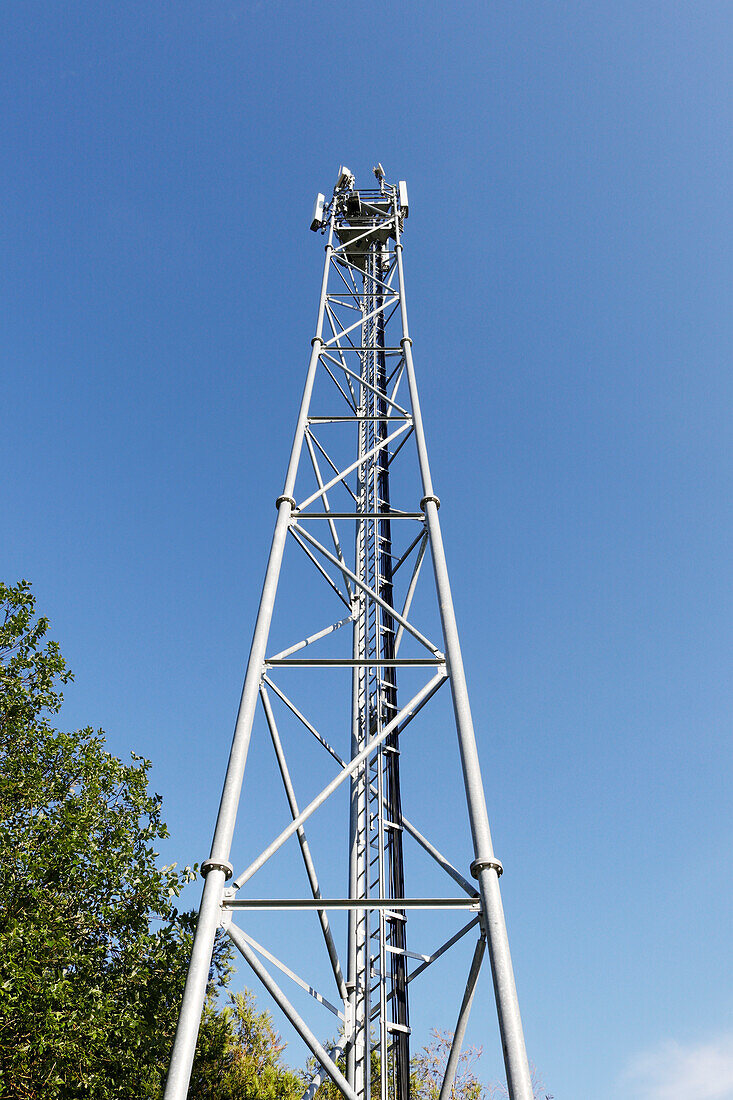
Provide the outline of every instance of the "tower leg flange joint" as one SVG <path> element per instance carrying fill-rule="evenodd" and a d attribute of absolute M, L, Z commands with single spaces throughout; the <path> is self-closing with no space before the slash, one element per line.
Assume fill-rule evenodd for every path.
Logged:
<path fill-rule="evenodd" d="M 211 870 L 217 869 L 223 871 L 227 881 L 233 877 L 233 866 L 230 862 L 226 861 L 207 859 L 201 864 L 200 871 L 201 876 L 205 878 Z"/>
<path fill-rule="evenodd" d="M 480 872 L 486 869 L 492 868 L 496 870 L 497 876 L 501 876 L 503 872 L 503 866 L 501 862 L 494 857 L 484 858 L 476 858 L 470 865 L 470 873 L 475 879 L 479 878 Z"/>

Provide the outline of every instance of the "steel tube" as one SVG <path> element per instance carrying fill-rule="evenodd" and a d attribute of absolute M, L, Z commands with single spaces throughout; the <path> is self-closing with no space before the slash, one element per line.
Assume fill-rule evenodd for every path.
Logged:
<path fill-rule="evenodd" d="M 403 815 L 401 819 L 402 826 L 451 878 L 453 878 L 470 897 L 475 897 L 477 892 L 473 886 L 447 859 L 427 838 L 423 836 L 415 826 Z"/>
<path fill-rule="evenodd" d="M 321 1065 L 326 1071 L 347 1100 L 358 1100 L 356 1094 L 351 1088 L 341 1072 L 329 1056 L 325 1049 L 290 1002 L 236 926 L 231 925 L 227 930 L 230 937 L 252 969 Z"/>
<path fill-rule="evenodd" d="M 338 597 L 349 610 L 350 608 L 350 603 L 340 590 L 321 563 L 317 559 L 311 550 L 305 544 L 298 534 L 291 528 L 291 533 L 297 543 Z"/>
<path fill-rule="evenodd" d="M 275 966 L 317 1001 L 340 1019 L 344 1020 L 344 1014 L 311 984 L 290 968 L 281 960 L 251 936 L 239 929 L 240 933 L 253 949 Z"/>
<path fill-rule="evenodd" d="M 426 684 L 379 734 L 371 739 L 364 747 L 314 799 L 309 803 L 250 865 L 247 869 L 237 876 L 233 883 L 234 887 L 239 888 L 250 879 L 325 801 L 368 757 L 380 743 L 385 740 L 394 729 L 410 721 L 440 687 L 445 678 L 441 671 Z"/>
<path fill-rule="evenodd" d="M 413 837 L 416 841 L 446 872 L 452 878 L 457 882 L 472 899 L 478 899 L 478 892 L 475 888 L 442 854 L 438 849 L 427 840 L 407 818 L 402 813 L 400 820 L 403 829 Z M 372 783 L 371 787 L 372 793 L 376 793 Z"/>
<path fill-rule="evenodd" d="M 311 1080 L 301 1100 L 313 1100 L 323 1081 L 325 1071 L 319 1062 L 316 1067 L 316 1071 Z M 334 1046 L 329 1050 L 329 1056 L 335 1064 L 337 1059 L 343 1052 L 343 1043 Z"/>
<path fill-rule="evenodd" d="M 397 218 L 396 245 L 404 352 L 423 490 L 425 518 L 429 536 L 449 675 L 475 856 L 475 860 L 486 865 L 478 870 L 478 883 L 482 901 L 510 1100 L 533 1100 L 531 1080 L 496 868 L 488 864 L 494 856 L 479 760 L 446 561 L 429 464 L 414 367 L 407 316 L 401 243 Z"/>
<path fill-rule="evenodd" d="M 344 557 L 334 520 L 330 516 L 331 508 L 325 491 L 323 494 L 323 503 L 326 513 L 329 514 L 329 528 L 336 553 L 342 562 Z M 305 438 L 314 472 L 320 490 L 324 488 L 324 484 L 314 447 L 311 438 L 310 433 L 306 432 Z M 353 594 L 348 579 L 344 573 L 344 578 L 346 589 L 350 599 L 353 599 Z"/>
<path fill-rule="evenodd" d="M 266 675 L 263 678 L 263 684 L 267 684 L 291 712 L 315 738 L 341 767 L 346 767 L 346 762 L 326 740 L 322 736 L 312 724 L 300 711 L 276 683 Z"/>
<path fill-rule="evenodd" d="M 297 800 L 276 724 L 269 697 L 262 684 L 260 694 L 266 718 L 292 817 L 297 817 L 299 813 Z M 326 913 L 320 908 L 318 916 L 337 987 L 344 1002 L 349 999 L 337 952 Z M 320 898 L 321 893 L 316 872 L 304 828 L 300 827 L 297 833 L 306 872 L 314 899 Z"/>
<path fill-rule="evenodd" d="M 296 522 L 293 529 L 313 546 L 323 556 L 333 564 L 343 569 L 357 586 L 371 599 L 384 609 L 405 629 L 436 656 L 441 653 L 438 649 L 388 603 L 383 599 L 352 571 L 345 566 L 340 566 L 339 560 L 332 555 L 307 531 Z M 375 660 L 373 664 L 384 663 L 383 661 Z"/>
<path fill-rule="evenodd" d="M 438 1100 L 451 1100 L 453 1088 L 455 1081 L 467 1025 L 486 946 L 485 940 L 482 935 L 478 940 L 473 957 L 469 974 L 452 1041 L 443 1081 Z"/>
<path fill-rule="evenodd" d="M 334 217 L 332 212 L 328 244 L 326 250 L 317 322 L 283 494 L 279 501 L 276 521 L 232 743 L 210 856 L 213 865 L 206 877 L 188 972 L 163 1100 L 185 1100 L 193 1062 L 216 930 L 219 921 L 225 876 L 224 868 L 228 862 L 271 620 L 285 543 L 292 510 L 292 498 L 321 344 L 328 274 L 332 249 Z"/>
<path fill-rule="evenodd" d="M 206 877 L 183 998 L 167 1078 L 164 1100 L 185 1100 L 188 1088 L 208 978 L 214 939 L 221 913 L 220 902 L 225 880 L 224 870 L 212 869 Z"/>
<path fill-rule="evenodd" d="M 418 551 L 414 565 L 413 570 L 404 601 L 401 614 L 403 620 L 406 620 L 411 608 L 412 601 L 417 584 L 426 548 L 426 543 L 424 540 Z M 394 655 L 397 656 L 404 631 L 404 626 L 400 624 L 395 638 L 394 647 Z"/>
<path fill-rule="evenodd" d="M 317 499 L 324 497 L 327 492 L 336 485 L 344 480 L 347 475 L 362 465 L 371 457 L 384 448 L 392 441 L 409 429 L 409 422 L 402 422 L 401 427 L 362 456 L 357 459 L 344 469 L 338 472 L 336 476 L 324 485 L 322 484 L 318 491 L 312 494 L 298 505 L 300 512 Z"/>
<path fill-rule="evenodd" d="M 398 910 L 411 909 L 442 910 L 467 909 L 477 912 L 480 906 L 479 897 L 384 897 L 370 896 L 363 899 L 341 898 L 325 898 L 320 894 L 312 899 L 299 897 L 295 898 L 225 898 L 222 906 L 228 910 L 315 910 L 319 912 L 326 909 L 341 910 Z"/>
<path fill-rule="evenodd" d="M 422 963 L 411 972 L 408 978 L 408 982 L 412 981 L 422 973 L 473 928 L 480 922 L 481 917 L 478 914 L 461 929 L 446 941 L 438 948 Z"/>
<path fill-rule="evenodd" d="M 270 660 L 284 659 L 296 652 L 319 640 L 342 627 L 354 618 L 350 615 L 303 639 L 286 649 L 274 655 Z"/>
<path fill-rule="evenodd" d="M 367 1051 L 365 1047 L 363 1022 L 358 1019 L 360 1007 L 363 1013 L 364 996 L 369 997 L 369 985 L 362 989 L 359 979 L 363 966 L 367 940 L 365 913 L 349 909 L 347 924 L 347 978 L 349 997 L 344 1035 L 346 1042 L 346 1075 L 350 1085 L 361 1095 L 369 1085 L 364 1070 Z M 349 895 L 354 900 L 366 893 L 366 869 L 363 854 L 362 832 L 366 827 L 366 765 L 362 773 L 352 774 L 349 795 Z M 354 595 L 352 610 L 354 621 L 352 632 L 352 700 L 350 753 L 352 758 L 359 753 L 361 732 L 361 692 L 362 672 L 357 663 L 363 658 L 364 641 L 362 636 L 364 592 L 358 589 Z M 363 570 L 363 539 L 365 528 L 365 518 L 355 523 L 355 569 L 358 574 Z M 359 425 L 359 440 L 363 437 L 362 425 Z"/>
<path fill-rule="evenodd" d="M 339 658 L 266 659 L 266 668 L 302 668 L 306 667 L 329 668 L 339 668 L 362 667 L 370 668 L 378 666 L 386 668 L 403 667 L 439 667 L 445 665 L 445 658 L 436 656 L 423 658 L 383 658 L 379 656 L 365 659 Z"/>

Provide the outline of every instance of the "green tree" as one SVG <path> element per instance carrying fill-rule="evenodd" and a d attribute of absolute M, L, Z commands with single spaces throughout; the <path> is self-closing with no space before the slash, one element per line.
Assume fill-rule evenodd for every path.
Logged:
<path fill-rule="evenodd" d="M 452 1042 L 452 1034 L 433 1028 L 431 1040 L 411 1062 L 411 1100 L 438 1100 Z M 452 1092 L 452 1100 L 484 1100 L 487 1090 L 473 1071 L 482 1053 L 481 1048 L 471 1047 L 463 1050 L 460 1056 L 454 1086 Z"/>
<path fill-rule="evenodd" d="M 438 1100 L 444 1076 L 453 1037 L 450 1032 L 432 1029 L 430 1042 L 411 1061 L 410 1088 L 410 1100 Z M 451 1094 L 451 1100 L 501 1100 L 509 1095 L 503 1084 L 484 1085 L 474 1071 L 482 1054 L 482 1047 L 471 1047 L 463 1050 L 460 1056 L 454 1085 Z M 377 1051 L 373 1050 L 371 1056 L 371 1095 L 377 1098 L 380 1094 L 380 1059 Z M 330 1079 L 326 1079 L 316 1092 L 315 1100 L 339 1100 L 341 1094 Z M 545 1092 L 542 1079 L 535 1067 L 531 1065 L 533 1093 L 534 1100 L 554 1100 Z M 307 1067 L 306 1080 L 312 1076 L 316 1067 L 314 1059 L 309 1059 Z M 340 1069 L 345 1072 L 345 1058 L 342 1054 L 336 1061 Z M 325 1045 L 329 1050 L 333 1045 L 333 1040 Z"/>
<path fill-rule="evenodd" d="M 378 1050 L 372 1049 L 370 1056 L 370 1096 L 379 1098 L 381 1087 L 381 1079 L 380 1072 L 381 1060 Z M 324 1073 L 322 1077 L 322 1082 L 316 1091 L 314 1100 L 342 1100 L 342 1095 L 335 1083 Z M 307 1060 L 305 1078 L 307 1084 L 311 1081 L 317 1069 L 317 1064 L 315 1059 L 311 1057 Z M 342 1074 L 346 1075 L 346 1055 L 342 1053 L 336 1057 L 335 1062 Z M 336 1044 L 336 1040 L 332 1038 L 323 1044 L 326 1050 L 331 1052 Z M 343 1030 L 340 1034 L 340 1039 L 343 1039 Z"/>
<path fill-rule="evenodd" d="M 106 751 L 103 733 L 89 728 L 67 734 L 53 728 L 50 719 L 62 706 L 62 686 L 72 678 L 56 642 L 47 640 L 48 619 L 36 616 L 30 585 L 24 581 L 12 587 L 0 583 L 0 889 L 0 1099 L 5 1100 L 110 1100 L 160 1096 L 189 958 L 194 916 L 177 910 L 176 899 L 194 871 L 158 866 L 156 847 L 168 834 L 161 816 L 161 798 L 148 792 L 150 762 L 134 755 L 128 765 Z M 264 1100 L 296 1094 L 298 1078 L 281 1065 L 282 1045 L 267 1014 L 256 1012 L 251 993 L 240 994 L 221 1010 L 217 996 L 228 983 L 230 950 L 220 938 L 216 946 L 190 1095 L 193 1100 Z"/>
<path fill-rule="evenodd" d="M 167 835 L 159 796 L 147 793 L 149 762 L 134 755 L 127 765 L 106 751 L 102 732 L 85 729 L 67 734 L 53 729 L 49 720 L 63 702 L 60 687 L 72 678 L 56 643 L 45 640 L 48 619 L 35 617 L 34 598 L 26 581 L 12 587 L 0 584 L 0 842 L 4 856 L 0 864 L 0 1095 L 4 1098 L 154 1096 L 158 1090 L 160 1050 L 168 1048 L 181 991 L 192 918 L 177 911 L 174 902 L 190 873 L 156 865 L 156 843 Z"/>
<path fill-rule="evenodd" d="M 257 1010 L 254 994 L 246 989 L 243 993 L 230 995 L 228 1005 L 222 1009 L 218 1008 L 213 998 L 209 998 L 204 1009 L 197 1059 L 194 1066 L 189 1092 L 189 1100 L 299 1100 L 305 1088 L 302 1075 L 292 1072 L 282 1064 L 282 1053 L 286 1045 L 274 1028 L 270 1013 Z"/>
<path fill-rule="evenodd" d="M 410 1076 L 410 1100 L 438 1100 L 452 1038 L 450 1034 L 433 1030 L 431 1042 L 416 1056 L 411 1059 Z M 473 1067 L 481 1054 L 481 1049 L 472 1048 L 462 1052 L 452 1100 L 484 1100 L 488 1092 L 473 1072 Z M 379 1097 L 381 1088 L 380 1071 L 381 1060 L 378 1052 L 375 1048 L 371 1053 L 370 1068 L 370 1089 L 372 1097 Z M 336 1086 L 330 1079 L 326 1078 L 315 1094 L 315 1100 L 340 1100 L 341 1094 Z M 315 1059 L 309 1059 L 307 1067 L 307 1078 L 311 1077 L 316 1067 Z M 343 1054 L 337 1058 L 337 1065 L 345 1073 L 346 1060 Z M 333 1045 L 333 1040 L 325 1045 L 329 1050 Z M 393 1096 L 390 1077 L 390 1097 Z"/>
<path fill-rule="evenodd" d="M 411 1100 L 438 1100 L 453 1037 L 450 1032 L 432 1029 L 431 1040 L 411 1062 Z M 482 1047 L 470 1047 L 463 1050 L 460 1056 L 451 1100 L 501 1100 L 508 1097 L 506 1086 L 500 1083 L 484 1085 L 476 1075 L 475 1068 L 482 1054 Z M 534 1100 L 554 1100 L 545 1092 L 542 1077 L 534 1065 L 530 1063 L 532 1089 Z"/>

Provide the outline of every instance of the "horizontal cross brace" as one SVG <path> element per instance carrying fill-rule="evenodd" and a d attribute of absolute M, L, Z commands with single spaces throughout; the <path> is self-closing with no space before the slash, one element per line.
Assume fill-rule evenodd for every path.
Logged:
<path fill-rule="evenodd" d="M 300 520 L 313 518 L 322 519 L 385 519 L 394 520 L 399 519 L 424 520 L 424 512 L 401 512 L 397 511 L 379 512 L 300 512 L 294 513 L 294 519 Z"/>
<path fill-rule="evenodd" d="M 396 658 L 392 659 L 375 657 L 373 659 L 341 658 L 266 659 L 264 663 L 266 668 L 275 667 L 364 667 L 368 668 L 377 667 L 441 667 L 445 665 L 445 658 Z"/>
<path fill-rule="evenodd" d="M 379 416 L 375 415 L 327 416 L 309 416 L 309 423 L 316 423 L 320 424 L 350 422 L 371 421 L 377 422 L 411 420 L 411 415 L 399 415 L 391 413 Z"/>
<path fill-rule="evenodd" d="M 328 909 L 351 910 L 394 910 L 417 909 L 433 910 L 454 909 L 467 909 L 474 912 L 480 912 L 480 903 L 479 899 L 463 898 L 378 898 L 356 899 L 344 898 L 252 899 L 230 898 L 225 897 L 222 902 L 223 908 L 259 910 L 317 910 Z"/>

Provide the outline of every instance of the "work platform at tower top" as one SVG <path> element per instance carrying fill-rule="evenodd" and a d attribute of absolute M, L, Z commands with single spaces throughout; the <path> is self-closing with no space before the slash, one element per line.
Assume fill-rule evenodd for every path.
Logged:
<path fill-rule="evenodd" d="M 380 184 L 380 188 L 356 189 L 354 175 L 344 165 L 340 169 L 334 189 L 332 204 L 326 205 L 325 195 L 319 193 L 316 198 L 310 227 L 314 232 L 327 227 L 332 209 L 335 213 L 335 232 L 344 247 L 346 257 L 352 265 L 364 271 L 370 247 L 376 242 L 385 246 L 390 237 L 395 238 L 395 218 L 405 219 L 409 213 L 409 205 L 406 181 L 399 181 L 396 192 L 390 194 L 385 186 L 385 177 L 382 167 L 379 163 L 374 169 L 374 173 Z"/>

